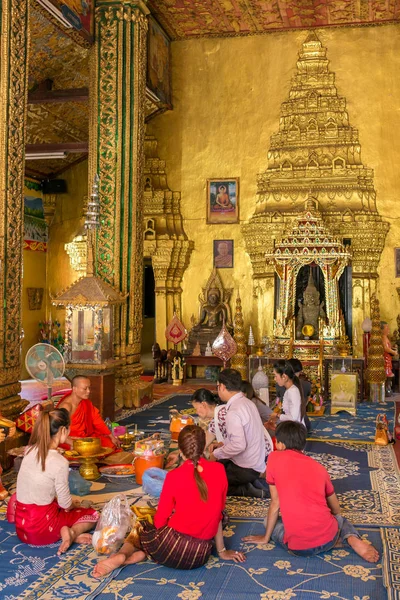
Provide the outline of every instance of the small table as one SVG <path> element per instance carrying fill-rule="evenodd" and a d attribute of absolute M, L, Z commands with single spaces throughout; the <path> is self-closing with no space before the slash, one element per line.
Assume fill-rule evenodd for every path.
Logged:
<path fill-rule="evenodd" d="M 191 378 L 196 378 L 197 372 L 197 366 L 219 366 L 223 367 L 223 361 L 215 356 L 184 356 L 186 365 L 191 367 Z M 187 376 L 188 380 L 189 378 L 188 374 Z M 228 360 L 227 367 L 229 364 Z"/>

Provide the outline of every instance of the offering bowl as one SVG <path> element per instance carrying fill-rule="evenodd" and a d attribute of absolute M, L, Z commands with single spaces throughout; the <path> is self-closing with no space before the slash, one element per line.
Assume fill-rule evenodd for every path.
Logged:
<path fill-rule="evenodd" d="M 77 439 L 73 441 L 73 450 L 77 452 L 81 456 L 92 456 L 98 454 L 101 450 L 101 442 L 100 438 L 92 438 L 83 438 Z"/>

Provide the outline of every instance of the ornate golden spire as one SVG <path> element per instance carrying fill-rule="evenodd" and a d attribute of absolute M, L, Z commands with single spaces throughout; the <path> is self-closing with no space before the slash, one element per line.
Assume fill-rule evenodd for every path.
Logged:
<path fill-rule="evenodd" d="M 240 295 L 238 294 L 236 300 L 236 306 L 234 322 L 234 338 L 237 345 L 237 351 L 231 360 L 231 367 L 239 371 L 243 379 L 247 379 L 247 348 L 244 330 L 244 323 L 243 319 Z"/>

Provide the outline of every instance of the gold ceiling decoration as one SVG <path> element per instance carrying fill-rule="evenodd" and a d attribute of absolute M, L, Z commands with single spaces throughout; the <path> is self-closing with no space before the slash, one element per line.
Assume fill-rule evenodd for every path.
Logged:
<path fill-rule="evenodd" d="M 89 78 L 89 51 L 63 32 L 52 21 L 47 11 L 42 10 L 37 2 L 31 1 L 30 21 L 29 74 L 29 89 L 34 90 L 43 80 L 50 79 L 53 83 L 53 90 L 69 89 L 87 87 Z M 66 102 L 64 103 L 28 104 L 27 115 L 27 144 L 35 144 L 74 142 L 88 142 L 89 103 L 85 102 Z M 68 154 L 65 159 L 43 160 L 30 160 L 26 162 L 25 174 L 40 179 L 58 174 L 86 158 L 87 154 Z"/>
<path fill-rule="evenodd" d="M 400 21 L 400 7 L 398 2 L 372 2 L 368 0 L 327 0 L 319 2 L 309 2 L 302 0 L 281 0 L 277 2 L 267 2 L 263 0 L 251 0 L 251 2 L 236 2 L 229 0 L 202 0 L 201 4 L 190 0 L 149 0 L 148 5 L 151 11 L 166 30 L 172 39 L 185 39 L 195 37 L 248 35 L 281 30 L 333 26 L 379 24 Z"/>

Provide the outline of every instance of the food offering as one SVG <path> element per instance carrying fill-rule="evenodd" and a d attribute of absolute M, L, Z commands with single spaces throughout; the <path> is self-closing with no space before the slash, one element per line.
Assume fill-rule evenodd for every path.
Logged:
<path fill-rule="evenodd" d="M 129 464 L 118 464 L 116 465 L 109 465 L 101 467 L 99 470 L 102 476 L 121 478 L 130 477 L 135 474 L 135 469 L 133 465 Z"/>

